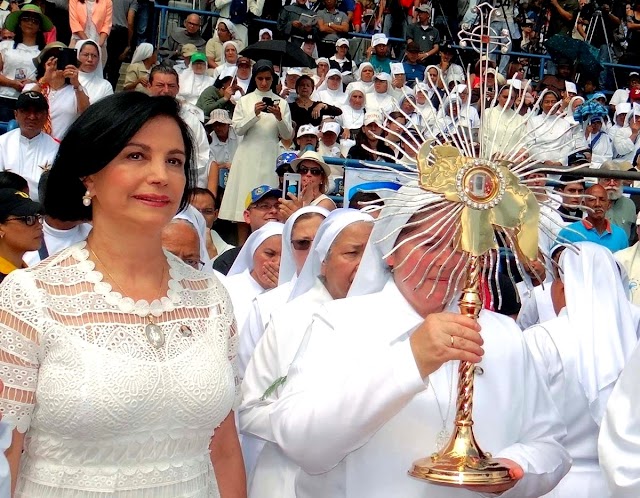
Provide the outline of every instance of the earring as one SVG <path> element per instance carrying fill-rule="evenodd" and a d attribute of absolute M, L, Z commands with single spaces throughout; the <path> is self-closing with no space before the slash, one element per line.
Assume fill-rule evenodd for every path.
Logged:
<path fill-rule="evenodd" d="M 89 207 L 91 205 L 92 199 L 89 190 L 87 190 L 82 198 L 82 203 L 85 207 Z"/>

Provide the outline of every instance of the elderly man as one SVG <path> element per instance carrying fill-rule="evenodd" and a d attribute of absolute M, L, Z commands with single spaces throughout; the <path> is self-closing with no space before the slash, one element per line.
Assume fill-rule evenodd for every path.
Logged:
<path fill-rule="evenodd" d="M 589 211 L 585 219 L 572 223 L 560 231 L 558 235 L 558 242 L 563 243 L 569 242 L 573 243 L 587 241 L 593 242 L 608 248 L 613 252 L 628 248 L 628 237 L 621 228 L 613 224 L 607 219 L 606 214 L 609 209 L 610 203 L 607 192 L 603 186 L 599 185 L 594 185 L 585 191 L 588 196 L 583 203 Z"/>
<path fill-rule="evenodd" d="M 0 136 L 0 171 L 11 171 L 25 178 L 29 185 L 29 192 L 32 199 L 38 202 L 38 183 L 42 173 L 50 168 L 57 153 L 59 145 L 49 134 L 41 132 L 48 118 L 49 107 L 47 100 L 40 92 L 29 91 L 19 95 L 16 105 L 15 116 L 19 127 Z"/>
<path fill-rule="evenodd" d="M 209 151 L 209 145 L 203 125 L 199 116 L 203 112 L 197 108 L 186 103 L 181 102 L 181 117 L 188 125 L 192 134 L 196 154 L 194 159 L 197 171 L 197 187 L 206 188 L 208 183 Z M 174 69 L 161 66 L 156 66 L 152 70 L 149 76 L 148 91 L 151 96 L 165 96 L 176 97 L 179 92 L 179 79 L 178 75 Z"/>
<path fill-rule="evenodd" d="M 609 178 L 601 178 L 598 183 L 605 188 L 611 204 L 607 214 L 607 219 L 624 230 L 627 238 L 630 238 L 631 228 L 636 219 L 636 211 L 634 202 L 623 194 L 623 185 L 621 179 Z M 627 171 L 631 168 L 631 164 L 626 161 L 616 161 L 610 160 L 602 163 L 601 170 L 620 171 Z"/>
<path fill-rule="evenodd" d="M 640 241 L 628 248 L 618 251 L 613 254 L 618 263 L 626 270 L 629 284 L 630 299 L 635 305 L 640 305 Z M 636 219 L 636 232 L 640 239 L 640 213 Z"/>
<path fill-rule="evenodd" d="M 200 243 L 198 231 L 192 223 L 184 219 L 174 219 L 162 230 L 162 245 L 164 249 L 170 252 L 179 258 L 188 265 L 197 269 L 201 269 L 200 252 Z"/>
<path fill-rule="evenodd" d="M 200 35 L 201 19 L 199 15 L 195 14 L 189 14 L 184 23 L 184 28 L 176 29 L 169 35 L 162 46 L 159 51 L 159 55 L 164 58 L 168 58 L 174 60 L 178 60 L 182 55 L 182 46 L 186 44 L 194 44 L 199 51 L 203 52 L 206 42 Z"/>

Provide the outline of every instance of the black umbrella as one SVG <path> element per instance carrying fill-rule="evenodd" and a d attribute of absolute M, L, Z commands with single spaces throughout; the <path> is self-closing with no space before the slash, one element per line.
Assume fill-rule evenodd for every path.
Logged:
<path fill-rule="evenodd" d="M 255 61 L 262 59 L 271 60 L 274 64 L 279 63 L 279 67 L 306 67 L 315 68 L 316 64 L 313 58 L 309 57 L 300 47 L 290 42 L 283 40 L 270 40 L 266 41 L 260 41 L 249 46 L 240 52 L 240 54 Z"/>
<path fill-rule="evenodd" d="M 557 34 L 548 39 L 545 43 L 547 50 L 552 57 L 557 58 L 565 57 L 575 62 L 577 71 L 584 74 L 597 75 L 601 72 L 603 68 L 598 59 L 598 49 L 586 42 L 581 40 L 575 39 L 570 36 Z"/>

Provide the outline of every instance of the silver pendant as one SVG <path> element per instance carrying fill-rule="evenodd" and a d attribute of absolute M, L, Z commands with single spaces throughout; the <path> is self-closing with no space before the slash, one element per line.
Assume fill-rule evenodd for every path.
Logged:
<path fill-rule="evenodd" d="M 145 334 L 149 342 L 153 347 L 158 348 L 162 347 L 165 342 L 165 336 L 161 328 L 157 325 L 153 323 L 148 323 L 145 327 Z"/>
<path fill-rule="evenodd" d="M 449 442 L 451 435 L 450 431 L 449 431 L 443 427 L 438 433 L 437 435 L 436 442 L 436 449 L 437 451 L 441 451 L 446 445 Z"/>
<path fill-rule="evenodd" d="M 191 329 L 187 326 L 186 325 L 182 325 L 179 330 L 181 335 L 184 337 L 192 337 L 192 333 Z"/>

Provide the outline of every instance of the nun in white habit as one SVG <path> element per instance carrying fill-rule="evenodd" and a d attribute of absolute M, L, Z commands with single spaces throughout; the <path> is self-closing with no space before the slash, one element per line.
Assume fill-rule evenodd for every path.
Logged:
<path fill-rule="evenodd" d="M 609 250 L 592 242 L 580 242 L 573 248 L 564 249 L 559 259 L 560 279 L 553 282 L 551 293 L 558 317 L 530 328 L 523 333 L 539 371 L 544 374 L 557 408 L 567 427 L 567 436 L 563 443 L 573 460 L 573 466 L 551 495 L 555 498 L 603 498 L 608 496 L 606 483 L 599 467 L 597 445 L 598 433 L 608 398 L 626 362 L 637 343 L 640 320 L 640 309 L 628 301 L 616 262 Z"/>
<path fill-rule="evenodd" d="M 335 297 L 328 289 L 339 287 L 334 281 L 336 274 L 330 267 L 336 263 L 327 256 L 339 236 L 345 233 L 351 243 L 356 242 L 361 255 L 372 227 L 373 217 L 359 211 L 347 208 L 332 211 L 320 227 L 301 273 L 295 284 L 289 302 L 273 312 L 263 338 L 258 344 L 247 369 L 243 383 L 243 402 L 238 413 L 243 442 L 260 440 L 260 448 L 265 447 L 259 455 L 253 475 L 248 475 L 249 498 L 266 497 L 295 498 L 294 481 L 298 466 L 286 457 L 274 441 L 270 424 L 270 409 L 281 391 L 290 365 L 309 325 L 314 311 L 322 304 L 342 295 L 334 291 Z M 337 278 L 348 279 L 345 271 Z M 322 265 L 329 268 L 322 277 Z M 344 230 L 354 226 L 353 234 Z M 352 266 L 359 264 L 355 259 Z"/>
<path fill-rule="evenodd" d="M 374 92 L 374 83 L 373 79 L 375 72 L 373 65 L 369 62 L 363 62 L 356 71 L 356 81 L 349 83 L 346 89 L 346 93 L 350 93 L 354 89 L 358 89 L 362 91 L 366 94 Z"/>
<path fill-rule="evenodd" d="M 315 316 L 287 376 L 287 382 L 271 410 L 270 420 L 275 443 L 302 469 L 295 478 L 297 498 L 389 498 L 470 498 L 479 496 L 478 490 L 444 487 L 413 479 L 406 474 L 413 461 L 433 453 L 446 441 L 445 432 L 451 429 L 455 415 L 456 377 L 460 359 L 478 362 L 484 373 L 476 376 L 474 402 L 474 433 L 481 447 L 509 465 L 514 479 L 511 489 L 486 487 L 484 493 L 503 492 L 501 498 L 536 498 L 550 491 L 568 471 L 571 460 L 559 441 L 567 434 L 518 328 L 511 319 L 483 309 L 478 324 L 456 313 L 443 313 L 450 275 L 460 273 L 454 270 L 461 254 L 425 254 L 424 244 L 434 222 L 414 213 L 437 198 L 414 185 L 402 187 L 391 199 L 387 199 L 375 225 L 348 298 L 326 303 Z M 445 249 L 452 240 L 445 236 L 439 244 Z M 481 326 L 484 354 L 479 344 Z M 432 260 L 437 263 L 424 275 Z M 384 259 L 396 244 L 396 252 Z M 398 264 L 408 255 L 408 264 Z M 425 286 L 417 285 L 426 276 Z"/>
<path fill-rule="evenodd" d="M 314 94 L 312 97 L 313 100 L 322 102 L 333 106 L 340 107 L 344 105 L 346 100 L 346 96 L 344 90 L 342 80 L 343 77 L 341 72 L 337 69 L 330 69 L 327 74 L 325 80 Z"/>
<path fill-rule="evenodd" d="M 308 240 L 312 243 L 315 232 L 320 223 L 317 219 L 315 223 L 310 219 L 316 217 L 324 219 L 330 212 L 322 207 L 308 206 L 295 211 L 284 224 L 282 238 L 282 249 L 277 287 L 256 296 L 252 303 L 244 328 L 241 332 L 238 352 L 239 370 L 241 375 L 245 370 L 253 351 L 261 337 L 270 318 L 272 311 L 286 303 L 304 263 L 304 259 L 298 261 L 294 252 L 292 237 L 294 229 L 298 220 L 309 219 L 311 231 L 307 235 L 312 236 Z"/>
<path fill-rule="evenodd" d="M 251 303 L 256 296 L 268 290 L 264 283 L 264 267 L 255 267 L 256 253 L 262 258 L 262 253 L 266 248 L 268 253 L 264 255 L 271 263 L 279 265 L 281 249 L 281 238 L 284 225 L 278 222 L 269 222 L 251 234 L 243 246 L 228 273 L 224 283 L 230 295 L 234 310 L 238 330 L 242 331 L 251 307 Z M 274 242 L 273 247 L 265 247 L 270 244 Z"/>
<path fill-rule="evenodd" d="M 113 94 L 113 89 L 110 83 L 103 76 L 102 52 L 93 40 L 88 39 L 77 42 L 76 47 L 80 64 L 79 67 L 78 78 L 80 84 L 89 98 L 90 104 L 94 103 L 105 97 Z M 84 57 L 85 53 L 97 55 L 97 59 Z"/>

